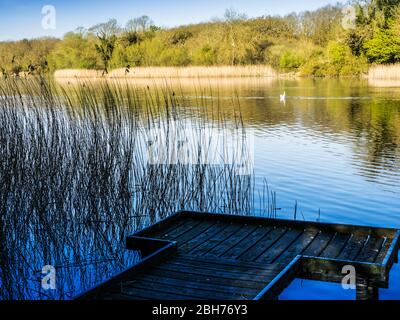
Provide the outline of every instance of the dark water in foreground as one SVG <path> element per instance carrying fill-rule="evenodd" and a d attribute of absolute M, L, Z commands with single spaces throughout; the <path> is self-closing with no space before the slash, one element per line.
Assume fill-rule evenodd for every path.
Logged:
<path fill-rule="evenodd" d="M 265 178 L 270 188 L 277 193 L 277 218 L 292 219 L 294 206 L 297 201 L 299 219 L 400 228 L 400 88 L 378 88 L 355 80 L 250 80 L 238 79 L 234 80 L 212 80 L 171 83 L 172 88 L 192 101 L 187 118 L 201 117 L 206 122 L 215 122 L 214 115 L 198 113 L 202 108 L 202 102 L 206 101 L 224 110 L 233 117 L 237 110 L 232 110 L 232 105 L 240 106 L 241 119 L 245 128 L 254 135 L 254 193 L 260 193 L 265 189 Z M 26 260 L 24 272 L 13 273 L 12 262 L 1 260 L 1 287 L 17 288 L 14 298 L 70 298 L 89 283 L 96 283 L 134 262 L 137 257 L 135 253 L 119 253 L 118 247 L 98 240 L 104 238 L 121 240 L 136 229 L 131 225 L 141 223 L 126 215 L 122 222 L 115 223 L 112 212 L 109 220 L 92 222 L 88 230 L 75 225 L 61 237 L 53 240 L 51 233 L 41 231 L 42 222 L 35 221 L 32 228 L 24 231 L 26 243 L 33 246 L 22 253 L 15 252 L 17 246 L 3 253 L 3 257 L 22 256 L 15 261 Z M 281 299 L 354 299 L 355 292 L 345 291 L 338 285 L 307 281 L 296 281 L 282 294 Z M 74 283 L 61 289 L 54 295 L 43 293 L 40 288 L 40 262 L 53 261 L 74 261 L 59 265 L 57 271 L 63 278 L 63 283 Z M 396 264 L 391 275 L 390 289 L 380 290 L 381 299 L 400 299 L 400 269 Z M 89 191 L 82 199 L 95 193 L 105 192 L 109 194 L 112 190 L 99 190 L 93 187 L 91 180 L 79 177 Z M 116 193 L 112 201 L 119 201 L 121 213 L 126 212 L 125 208 L 130 208 L 129 196 L 120 198 L 122 193 Z M 257 197 L 254 204 L 254 212 L 261 211 L 263 204 Z M 37 275 L 33 281 L 20 278 L 21 274 Z M 87 207 L 107 208 L 105 203 L 95 204 L 89 203 Z M 286 90 L 286 103 L 280 102 L 279 94 Z M 60 256 L 69 258 L 64 260 L 51 255 L 63 248 Z M 54 167 L 54 172 L 69 174 L 67 167 L 59 170 Z M 26 266 L 36 258 L 38 262 L 30 270 Z M 75 244 L 67 243 L 68 234 L 77 235 L 70 240 Z M 3 241 L 16 241 L 12 236 Z M 228 126 L 233 126 L 234 121 L 227 121 Z M 57 223 L 64 224 L 65 220 L 61 218 Z M 84 201 L 74 195 L 75 201 Z M 40 251 L 40 257 L 35 257 L 35 253 Z M 92 179 L 97 179 L 94 171 Z M 109 252 L 116 253 L 111 258 Z M 3 291 L 3 299 L 8 297 Z M 28 189 L 27 193 L 36 191 Z"/>

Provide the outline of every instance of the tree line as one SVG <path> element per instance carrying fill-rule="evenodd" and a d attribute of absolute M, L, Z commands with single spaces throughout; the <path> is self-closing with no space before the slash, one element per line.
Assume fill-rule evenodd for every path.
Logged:
<path fill-rule="evenodd" d="M 346 11 L 343 4 L 329 5 L 314 11 L 308 11 L 281 16 L 263 16 L 256 18 L 250 18 L 231 9 L 227 9 L 223 18 L 216 18 L 208 22 L 166 29 L 156 26 L 148 16 L 144 16 L 132 19 L 124 26 L 119 25 L 115 18 L 87 29 L 79 28 L 64 35 L 62 39 L 47 38 L 9 42 L 0 42 L 0 69 L 4 76 L 10 75 L 42 73 L 58 69 L 76 68 L 101 70 L 105 73 L 114 68 L 125 68 L 126 72 L 137 66 L 239 65 L 258 64 L 268 64 L 282 72 L 295 72 L 303 75 L 320 76 L 358 75 L 366 71 L 370 64 L 383 64 L 400 62 L 400 0 L 358 0 L 350 2 L 353 9 Z"/>

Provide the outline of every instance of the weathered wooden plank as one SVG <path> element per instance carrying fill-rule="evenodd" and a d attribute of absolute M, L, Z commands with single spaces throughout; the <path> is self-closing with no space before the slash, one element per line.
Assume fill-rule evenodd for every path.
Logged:
<path fill-rule="evenodd" d="M 159 221 L 149 226 L 148 226 L 134 234 L 135 236 L 144 237 L 152 237 L 157 234 L 157 235 L 164 230 L 170 227 L 171 226 L 175 226 L 182 224 L 188 218 L 191 216 L 183 212 L 178 212 L 174 214 L 169 216 L 170 217 L 163 218 Z"/>
<path fill-rule="evenodd" d="M 193 217 L 199 219 L 210 219 L 228 221 L 238 221 L 249 224 L 253 223 L 258 225 L 282 227 L 286 227 L 294 229 L 300 229 L 313 228 L 325 231 L 329 231 L 335 233 L 347 233 L 360 232 L 377 236 L 394 236 L 397 231 L 396 229 L 387 228 L 371 227 L 359 225 L 341 224 L 328 223 L 308 221 L 288 220 L 255 216 L 244 216 L 228 214 L 194 212 L 184 211 L 183 213 L 185 217 Z"/>
<path fill-rule="evenodd" d="M 163 292 L 159 290 L 155 289 L 151 289 L 147 287 L 139 286 L 135 287 L 131 286 L 124 286 L 122 291 L 116 291 L 116 293 L 125 295 L 126 296 L 139 297 L 143 299 L 160 300 L 196 300 L 200 298 L 194 296 L 190 296 L 178 293 Z"/>
<path fill-rule="evenodd" d="M 159 270 L 170 271 L 176 271 L 181 272 L 187 274 L 187 278 L 189 279 L 195 275 L 211 276 L 216 277 L 233 280 L 242 280 L 252 282 L 263 282 L 265 278 L 270 277 L 265 273 L 264 275 L 255 277 L 255 276 L 250 274 L 244 273 L 231 273 L 227 271 L 223 270 L 214 270 L 197 268 L 195 269 L 189 266 L 185 266 L 183 265 L 178 268 L 174 265 L 168 264 L 162 264 L 154 267 Z M 277 272 L 274 270 L 269 270 L 271 275 L 275 274 Z"/>
<path fill-rule="evenodd" d="M 228 279 L 215 276 L 204 275 L 198 274 L 194 275 L 181 272 L 177 270 L 173 270 L 169 271 L 164 269 L 154 268 L 151 272 L 152 275 L 156 275 L 162 277 L 166 277 L 175 279 L 184 280 L 184 281 L 189 280 L 194 282 L 205 283 L 210 283 L 218 285 L 228 286 L 232 286 L 244 288 L 257 289 L 263 288 L 269 279 L 269 278 L 259 282 L 251 282 L 246 280 L 236 279 Z M 273 278 L 271 275 L 271 279 Z"/>
<path fill-rule="evenodd" d="M 260 277 L 269 275 L 273 272 L 277 270 L 283 268 L 279 265 L 275 264 L 263 269 L 259 268 L 236 268 L 232 266 L 225 266 L 223 267 L 220 265 L 196 261 L 171 260 L 162 265 L 167 265 L 173 267 L 173 266 L 178 270 L 184 267 L 192 268 L 194 270 L 201 271 L 201 270 L 205 271 L 214 272 L 223 272 L 224 274 L 228 274 L 234 277 L 240 276 L 245 273 L 254 277 Z"/>
<path fill-rule="evenodd" d="M 350 234 L 336 233 L 333 238 L 328 245 L 320 255 L 320 257 L 329 258 L 335 258 L 339 255 L 349 239 L 350 239 Z"/>
<path fill-rule="evenodd" d="M 290 246 L 283 250 L 281 254 L 276 257 L 273 261 L 275 263 L 283 263 L 287 264 L 291 262 L 294 258 L 300 254 L 302 254 L 305 249 L 311 244 L 318 234 L 318 231 L 314 229 L 310 229 L 312 230 L 307 230 L 302 233 L 301 236 L 296 239 Z"/>
<path fill-rule="evenodd" d="M 208 252 L 205 254 L 208 256 L 219 257 L 221 256 L 236 245 L 240 243 L 251 233 L 259 226 L 251 225 L 244 225 L 238 231 L 222 242 L 218 244 L 212 249 Z"/>
<path fill-rule="evenodd" d="M 355 257 L 355 260 L 363 262 L 374 262 L 378 255 L 382 245 L 385 239 L 372 236 L 371 235 L 368 239 L 367 243 L 365 245 L 362 249 L 357 257 Z"/>
<path fill-rule="evenodd" d="M 178 242 L 178 246 L 180 247 L 186 243 L 187 242 L 195 238 L 211 227 L 215 224 L 212 220 L 212 222 L 208 221 L 204 221 L 192 228 L 188 231 L 173 240 Z"/>
<path fill-rule="evenodd" d="M 181 253 L 170 259 L 188 261 L 192 261 L 195 263 L 207 263 L 218 266 L 221 268 L 238 269 L 243 270 L 262 269 L 260 270 L 269 269 L 275 269 L 277 264 L 270 264 L 251 262 L 247 262 L 239 260 L 223 259 L 222 258 L 218 259 L 206 256 L 193 256 L 189 254 L 181 254 Z"/>
<path fill-rule="evenodd" d="M 302 254 L 307 256 L 311 256 L 318 257 L 324 250 L 328 245 L 335 233 L 320 231 L 312 242 L 306 249 Z"/>
<path fill-rule="evenodd" d="M 150 228 L 150 230 L 146 232 L 144 236 L 149 237 L 153 237 L 162 239 L 163 238 L 167 238 L 165 237 L 169 234 L 173 234 L 179 232 L 179 230 L 183 231 L 186 230 L 190 223 L 194 223 L 192 222 L 198 223 L 199 221 L 192 219 L 188 219 L 184 218 L 186 219 L 180 219 L 169 222 L 165 224 L 161 223 L 160 224 L 157 228 Z"/>
<path fill-rule="evenodd" d="M 236 259 L 250 248 L 267 234 L 271 231 L 273 230 L 273 228 L 265 227 L 258 227 L 246 237 L 241 241 L 237 243 L 230 249 L 223 254 L 222 253 L 221 257 L 229 259 Z"/>
<path fill-rule="evenodd" d="M 367 238 L 367 235 L 363 234 L 353 234 L 352 236 L 342 251 L 337 258 L 339 259 L 346 260 L 354 260 L 356 256 L 357 256 L 364 246 Z"/>
<path fill-rule="evenodd" d="M 241 255 L 238 256 L 238 259 L 246 261 L 255 261 L 257 257 L 279 240 L 281 236 L 283 236 L 287 231 L 287 229 L 281 228 L 273 228 L 272 230 L 258 241 L 254 242 L 252 246 L 248 248 L 247 248 L 243 251 Z"/>
<path fill-rule="evenodd" d="M 267 249 L 256 258 L 255 261 L 260 262 L 272 263 L 276 259 L 287 249 L 291 246 L 293 242 L 297 240 L 304 232 L 303 230 L 293 229 L 287 231 L 283 236 L 278 239 L 272 246 Z"/>
<path fill-rule="evenodd" d="M 382 265 L 383 265 L 386 270 L 386 279 L 388 275 L 388 273 L 393 264 L 398 262 L 398 254 L 400 246 L 400 230 L 398 230 L 390 239 L 390 243 L 384 258 L 381 264 Z"/>
<path fill-rule="evenodd" d="M 389 239 L 386 237 L 384 237 L 383 240 L 383 242 L 378 254 L 374 262 L 377 263 L 382 263 L 386 256 L 390 247 L 391 243 L 390 239 Z"/>
<path fill-rule="evenodd" d="M 197 236 L 189 240 L 184 243 L 179 245 L 180 252 L 185 252 L 187 253 L 195 249 L 199 246 L 209 241 L 209 239 L 223 231 L 226 227 L 227 225 L 221 222 L 216 222 L 215 224 L 199 233 Z"/>
<path fill-rule="evenodd" d="M 221 231 L 216 233 L 212 236 L 206 241 L 202 243 L 198 246 L 190 251 L 189 253 L 195 255 L 204 255 L 220 243 L 224 241 L 229 237 L 238 231 L 240 227 L 240 225 L 236 224 L 227 224 Z"/>
<path fill-rule="evenodd" d="M 136 279 L 128 283 L 124 283 L 122 292 L 128 295 L 130 291 L 137 295 L 136 290 L 139 289 L 154 290 L 152 291 L 177 295 L 190 297 L 203 299 L 220 300 L 226 300 L 237 299 L 240 297 L 244 298 L 245 296 L 242 292 L 227 293 L 212 291 L 198 288 L 182 287 L 177 284 L 173 285 L 155 281 L 154 282 L 146 280 Z"/>
<path fill-rule="evenodd" d="M 190 232 L 194 228 L 202 223 L 201 221 L 193 219 L 185 219 L 183 224 L 182 224 L 175 226 L 170 226 L 167 230 L 163 230 L 158 236 L 162 239 L 174 240 L 186 233 Z"/>
<path fill-rule="evenodd" d="M 209 291 L 228 294 L 233 295 L 241 295 L 250 297 L 258 294 L 259 290 L 251 288 L 245 288 L 229 285 L 220 285 L 213 283 L 205 283 L 197 281 L 187 280 L 182 280 L 149 274 L 147 275 L 142 275 L 139 279 L 146 282 L 146 281 L 160 283 L 168 285 L 187 288 L 204 290 Z"/>

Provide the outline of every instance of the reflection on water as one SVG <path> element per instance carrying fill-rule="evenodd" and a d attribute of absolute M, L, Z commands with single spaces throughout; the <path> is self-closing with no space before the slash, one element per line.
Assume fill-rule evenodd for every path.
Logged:
<path fill-rule="evenodd" d="M 132 190 L 131 180 L 124 180 L 123 169 L 132 166 L 128 155 L 135 152 L 132 142 L 119 144 L 121 128 L 108 118 L 101 118 L 84 126 L 91 134 L 76 127 L 76 138 L 69 137 L 68 130 L 63 131 L 64 139 L 73 139 L 58 149 L 61 158 L 35 165 L 41 156 L 28 148 L 30 135 L 4 124 L 2 132 L 12 132 L 16 137 L 2 151 L 8 158 L 2 160 L 0 172 L 18 193 L 13 195 L 7 194 L 7 183 L 3 184 L 1 192 L 3 213 L 1 242 L 9 244 L 1 248 L 1 278 L 2 298 L 29 297 L 46 298 L 40 287 L 40 273 L 42 261 L 59 262 L 64 285 L 55 298 L 66 298 L 133 263 L 137 258 L 137 253 L 120 251 L 125 236 L 145 224 L 154 222 L 163 217 L 153 213 L 168 208 L 163 214 L 168 214 L 191 203 L 190 208 L 226 212 L 251 211 L 258 214 L 267 206 L 261 197 L 251 197 L 265 191 L 265 178 L 277 195 L 278 218 L 292 218 L 294 202 L 298 201 L 300 217 L 309 220 L 376 225 L 400 228 L 400 129 L 400 88 L 379 88 L 370 86 L 368 82 L 352 80 L 275 79 L 246 78 L 240 79 L 133 80 L 127 85 L 152 92 L 154 86 L 168 86 L 178 100 L 167 115 L 182 119 L 184 123 L 196 123 L 200 126 L 222 124 L 231 128 L 239 126 L 252 129 L 255 134 L 254 174 L 252 182 L 238 181 L 229 186 L 227 176 L 218 180 L 221 190 L 212 189 L 218 172 L 156 170 L 152 171 L 134 171 L 141 179 L 141 184 Z M 27 156 L 14 170 L 25 170 L 27 181 L 17 181 L 8 174 L 13 152 Z M 77 167 L 72 153 L 61 160 L 64 148 L 72 143 L 86 169 L 79 174 L 68 169 Z M 97 208 L 97 222 L 89 215 L 80 223 L 65 223 L 89 208 Z M 27 210 L 24 204 L 26 200 L 36 210 L 32 216 L 26 213 L 22 222 L 13 220 L 19 213 Z M 128 117 L 149 119 L 148 111 L 136 108 Z M 43 204 L 64 213 L 73 208 L 74 213 L 53 217 L 47 215 L 54 209 L 42 206 Z M 166 118 L 166 110 L 151 110 L 151 118 Z M 400 298 L 400 288 L 392 285 L 387 296 Z M 74 91 L 74 80 L 63 79 L 62 87 Z M 49 166 L 54 171 L 41 184 L 40 179 L 46 171 L 42 166 Z M 141 192 L 140 203 L 132 203 L 131 192 Z M 16 114 L 8 118 L 9 123 L 18 123 L 22 116 Z M 240 203 L 232 204 L 239 189 L 243 191 Z M 113 152 L 120 154 L 122 162 L 113 163 Z M 282 105 L 278 96 L 286 90 L 286 103 Z M 133 136 L 136 128 L 129 120 L 127 129 Z M 46 187 L 49 183 L 57 186 L 59 192 L 54 193 Z M 98 150 L 94 142 L 108 145 L 107 150 Z M 171 184 L 171 176 L 182 176 L 180 182 Z M 315 284 L 313 290 L 324 292 L 323 284 Z M 137 96 L 134 101 L 148 101 L 144 96 Z M 113 140 L 106 142 L 105 132 L 112 135 Z M 128 110 L 132 110 L 131 103 L 121 103 Z M 72 189 L 68 183 L 72 175 L 75 182 Z M 117 175 L 116 179 L 104 173 L 112 171 Z M 50 197 L 55 195 L 62 200 L 52 202 Z M 111 118 L 120 121 L 122 116 L 118 113 Z M 22 146 L 28 149 L 16 150 L 10 146 Z M 35 149 L 43 150 L 44 146 L 35 143 Z M 8 141 L 9 135 L 2 135 L 2 141 Z M 186 191 L 181 186 L 188 186 L 197 184 Z M 163 179 L 153 180 L 161 172 Z M 222 200 L 214 195 L 222 191 Z M 91 102 L 80 100 L 83 107 Z M 53 164 L 65 163 L 61 169 Z M 52 175 L 58 175 L 61 179 L 51 179 Z M 143 217 L 153 217 L 144 223 Z M 7 203 L 14 203 L 12 211 Z M 6 228 L 13 225 L 13 232 Z M 59 233 L 61 223 L 63 232 Z M 107 96 L 103 89 L 102 96 Z"/>
<path fill-rule="evenodd" d="M 270 184 L 278 192 L 278 206 L 283 208 L 283 212 L 290 212 L 294 202 L 298 199 L 301 210 L 308 219 L 314 219 L 320 208 L 323 220 L 399 227 L 398 217 L 400 213 L 400 157 L 400 106 L 397 101 L 400 97 L 400 89 L 381 89 L 368 86 L 366 82 L 351 80 L 278 80 L 269 84 L 253 82 L 219 91 L 221 109 L 228 110 L 234 96 L 238 98 L 245 126 L 253 128 L 256 132 L 255 151 L 255 168 L 257 176 L 267 178 Z M 279 96 L 285 90 L 287 95 L 285 105 L 280 103 Z"/>

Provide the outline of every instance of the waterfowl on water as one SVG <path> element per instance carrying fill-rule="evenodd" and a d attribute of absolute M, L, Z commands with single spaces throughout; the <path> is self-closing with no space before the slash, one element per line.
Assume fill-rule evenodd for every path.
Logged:
<path fill-rule="evenodd" d="M 280 102 L 285 102 L 286 100 L 286 91 L 284 91 L 284 93 L 280 95 Z"/>

